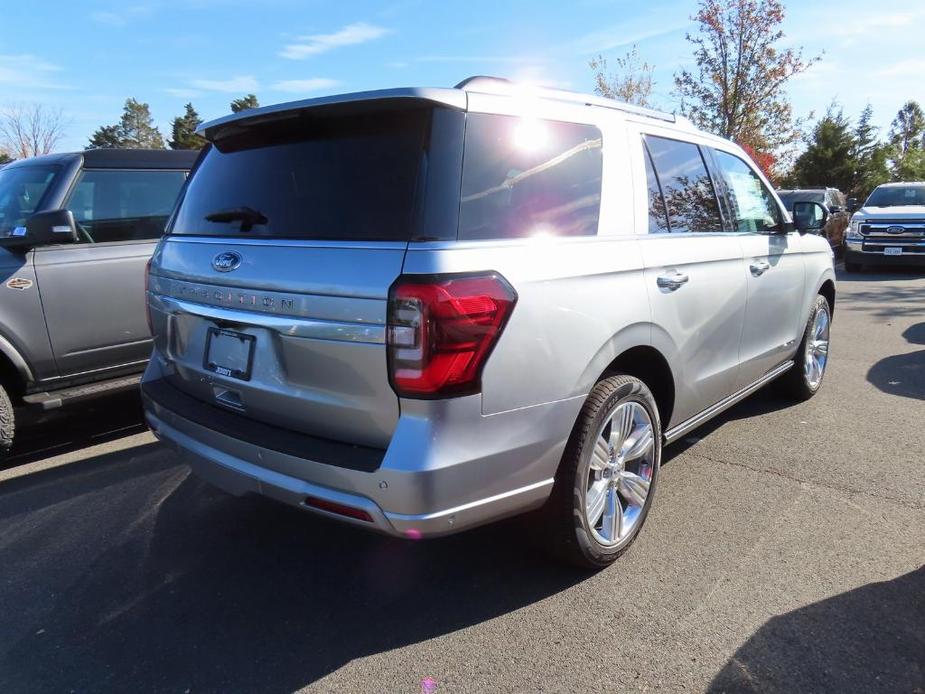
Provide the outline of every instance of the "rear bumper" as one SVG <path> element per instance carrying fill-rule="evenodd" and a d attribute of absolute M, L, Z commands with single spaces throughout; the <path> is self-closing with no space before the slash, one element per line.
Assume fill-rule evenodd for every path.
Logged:
<path fill-rule="evenodd" d="M 233 495 L 260 494 L 299 508 L 394 536 L 417 538 L 445 535 L 537 508 L 549 497 L 558 464 L 583 398 L 576 398 L 490 416 L 481 416 L 479 396 L 441 401 L 403 403 L 403 414 L 380 466 L 374 470 L 362 470 L 305 459 L 214 430 L 171 411 L 142 390 L 147 422 L 160 439 L 173 448 L 197 475 Z M 371 521 L 356 519 L 306 505 L 308 497 L 365 511 Z"/>

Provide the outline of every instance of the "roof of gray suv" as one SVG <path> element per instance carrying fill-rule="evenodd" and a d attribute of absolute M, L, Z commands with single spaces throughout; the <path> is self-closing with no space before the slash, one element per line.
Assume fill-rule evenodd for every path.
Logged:
<path fill-rule="evenodd" d="M 200 152 L 196 150 L 113 149 L 93 149 L 80 152 L 58 153 L 18 160 L 9 164 L 10 167 L 26 166 L 37 164 L 65 164 L 82 156 L 86 168 L 165 169 L 190 169 Z"/>

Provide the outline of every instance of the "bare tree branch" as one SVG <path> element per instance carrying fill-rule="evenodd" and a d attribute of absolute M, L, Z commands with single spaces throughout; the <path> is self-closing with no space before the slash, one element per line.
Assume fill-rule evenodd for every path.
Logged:
<path fill-rule="evenodd" d="M 52 153 L 64 135 L 64 131 L 68 124 L 61 108 L 50 108 L 38 103 L 14 104 L 0 110 L 0 148 L 17 158 L 27 158 Z"/>

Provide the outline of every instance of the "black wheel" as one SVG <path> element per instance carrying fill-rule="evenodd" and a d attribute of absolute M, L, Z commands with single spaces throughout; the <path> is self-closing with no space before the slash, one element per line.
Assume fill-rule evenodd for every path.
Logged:
<path fill-rule="evenodd" d="M 794 367 L 781 377 L 781 384 L 786 394 L 800 401 L 810 399 L 821 387 L 827 365 L 830 340 L 831 309 L 826 298 L 820 295 L 816 300 L 806 325 L 802 339 L 796 354 Z"/>
<path fill-rule="evenodd" d="M 661 459 L 662 443 L 661 425 L 655 400 L 646 385 L 635 377 L 619 375 L 600 381 L 587 397 L 563 455 L 552 494 L 545 509 L 547 528 L 554 552 L 563 559 L 584 568 L 602 568 L 608 566 L 627 550 L 637 536 L 643 525 L 652 503 Z"/>
<path fill-rule="evenodd" d="M 8 455 L 12 447 L 15 430 L 15 417 L 13 407 L 9 397 L 5 389 L 0 385 L 0 459 Z"/>
<path fill-rule="evenodd" d="M 861 271 L 862 267 L 860 263 L 848 262 L 846 261 L 844 264 L 844 268 L 847 273 L 857 273 Z"/>

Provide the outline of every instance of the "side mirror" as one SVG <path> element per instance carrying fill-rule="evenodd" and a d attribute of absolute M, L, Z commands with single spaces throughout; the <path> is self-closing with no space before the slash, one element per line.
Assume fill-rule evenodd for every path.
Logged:
<path fill-rule="evenodd" d="M 842 206 L 836 205 L 832 205 L 830 206 L 829 207 L 829 213 L 832 214 L 837 214 L 842 212 L 843 210 Z"/>
<path fill-rule="evenodd" d="M 847 200 L 847 209 L 849 213 L 853 213 L 860 208 L 857 198 L 853 197 L 849 197 Z"/>
<path fill-rule="evenodd" d="M 805 201 L 801 201 L 793 203 L 793 215 L 794 225 L 797 231 L 801 234 L 805 234 L 810 232 L 817 233 L 825 226 L 828 214 L 824 206 L 817 202 Z"/>
<path fill-rule="evenodd" d="M 0 239 L 0 246 L 7 248 L 15 248 L 28 249 L 40 246 L 75 242 L 79 240 L 76 223 L 72 212 L 65 209 L 59 209 L 35 214 L 28 219 L 24 227 L 18 227 L 11 232 L 10 236 Z"/>

